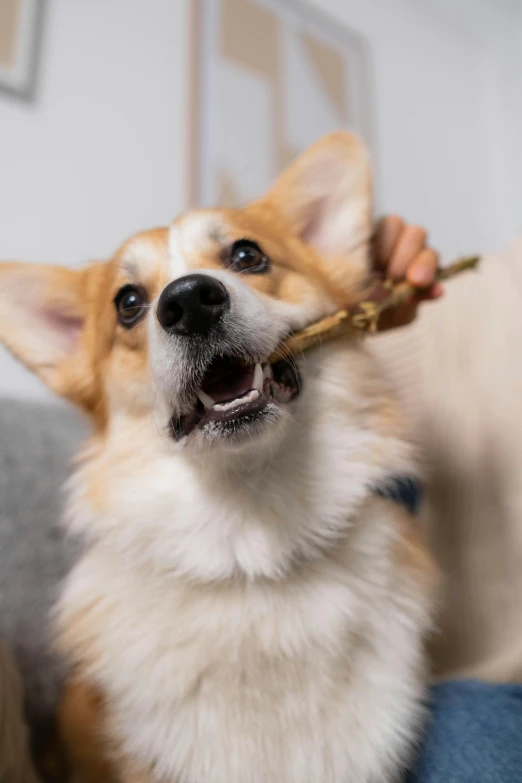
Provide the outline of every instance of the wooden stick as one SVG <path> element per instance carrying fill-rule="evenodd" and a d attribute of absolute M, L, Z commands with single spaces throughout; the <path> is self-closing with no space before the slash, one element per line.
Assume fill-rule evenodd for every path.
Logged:
<path fill-rule="evenodd" d="M 381 291 L 390 292 L 379 301 L 368 300 L 362 302 L 351 311 L 341 310 L 334 314 L 309 325 L 299 332 L 292 334 L 271 356 L 269 360 L 272 364 L 287 355 L 295 356 L 320 343 L 343 336 L 349 337 L 358 332 L 366 332 L 373 333 L 377 331 L 378 323 L 383 312 L 413 298 L 416 295 L 422 293 L 422 289 L 418 289 L 406 282 L 395 284 L 388 280 L 381 286 Z M 475 269 L 480 261 L 480 256 L 463 257 L 447 267 L 439 269 L 436 275 L 436 280 L 440 281 L 449 279 L 465 271 Z"/>

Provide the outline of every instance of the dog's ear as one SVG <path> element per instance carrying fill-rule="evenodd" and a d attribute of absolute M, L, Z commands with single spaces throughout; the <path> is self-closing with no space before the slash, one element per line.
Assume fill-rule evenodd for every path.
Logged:
<path fill-rule="evenodd" d="M 265 198 L 288 220 L 294 233 L 322 254 L 338 256 L 345 256 L 364 244 L 368 244 L 372 225 L 372 186 L 371 165 L 367 149 L 357 137 L 347 132 L 336 132 L 323 138 L 298 157 L 280 177 Z"/>
<path fill-rule="evenodd" d="M 90 267 L 78 270 L 57 266 L 8 262 L 0 264 L 0 339 L 17 358 L 40 377 L 54 392 L 86 407 L 92 381 L 90 363 L 85 338 Z"/>

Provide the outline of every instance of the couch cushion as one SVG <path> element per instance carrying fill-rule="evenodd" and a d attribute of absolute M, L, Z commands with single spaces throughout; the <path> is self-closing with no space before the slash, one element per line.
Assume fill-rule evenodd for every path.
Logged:
<path fill-rule="evenodd" d="M 62 666 L 51 650 L 49 614 L 60 582 L 70 567 L 74 556 L 72 545 L 66 541 L 58 523 L 62 506 L 62 485 L 67 474 L 70 460 L 80 440 L 87 432 L 86 424 L 70 409 L 60 405 L 49 405 L 5 399 L 0 402 L 0 637 L 11 649 L 21 672 L 25 687 L 28 719 L 33 723 L 45 722 L 55 705 L 60 681 L 63 675 Z"/>

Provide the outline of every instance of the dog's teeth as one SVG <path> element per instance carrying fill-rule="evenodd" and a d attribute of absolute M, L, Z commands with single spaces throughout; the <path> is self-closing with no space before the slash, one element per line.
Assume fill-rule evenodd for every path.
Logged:
<path fill-rule="evenodd" d="M 200 389 L 197 390 L 197 395 L 200 400 L 206 408 L 213 408 L 216 402 L 208 395 Z"/>
<path fill-rule="evenodd" d="M 255 367 L 254 378 L 253 385 L 255 389 L 262 393 L 263 389 L 263 369 L 261 364 L 257 363 Z"/>
<path fill-rule="evenodd" d="M 236 406 L 257 400 L 260 396 L 260 392 L 256 389 L 252 389 L 250 392 L 240 397 L 221 404 L 222 403 L 218 403 L 213 406 L 213 411 L 225 411 Z"/>
<path fill-rule="evenodd" d="M 272 371 L 270 364 L 266 364 L 263 370 L 263 378 L 266 379 L 272 379 L 273 376 Z"/>

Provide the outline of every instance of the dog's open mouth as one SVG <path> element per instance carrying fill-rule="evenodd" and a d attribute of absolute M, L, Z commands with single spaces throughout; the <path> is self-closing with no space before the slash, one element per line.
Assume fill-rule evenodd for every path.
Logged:
<path fill-rule="evenodd" d="M 213 360 L 207 369 L 198 389 L 194 410 L 185 416 L 172 420 L 172 430 L 177 440 L 187 435 L 197 428 L 219 429 L 224 431 L 228 429 L 237 430 L 239 426 L 260 420 L 269 409 L 289 402 L 299 394 L 300 381 L 297 371 L 293 365 L 283 360 L 271 365 L 267 362 L 254 364 L 242 363 L 234 358 L 223 356 Z"/>

